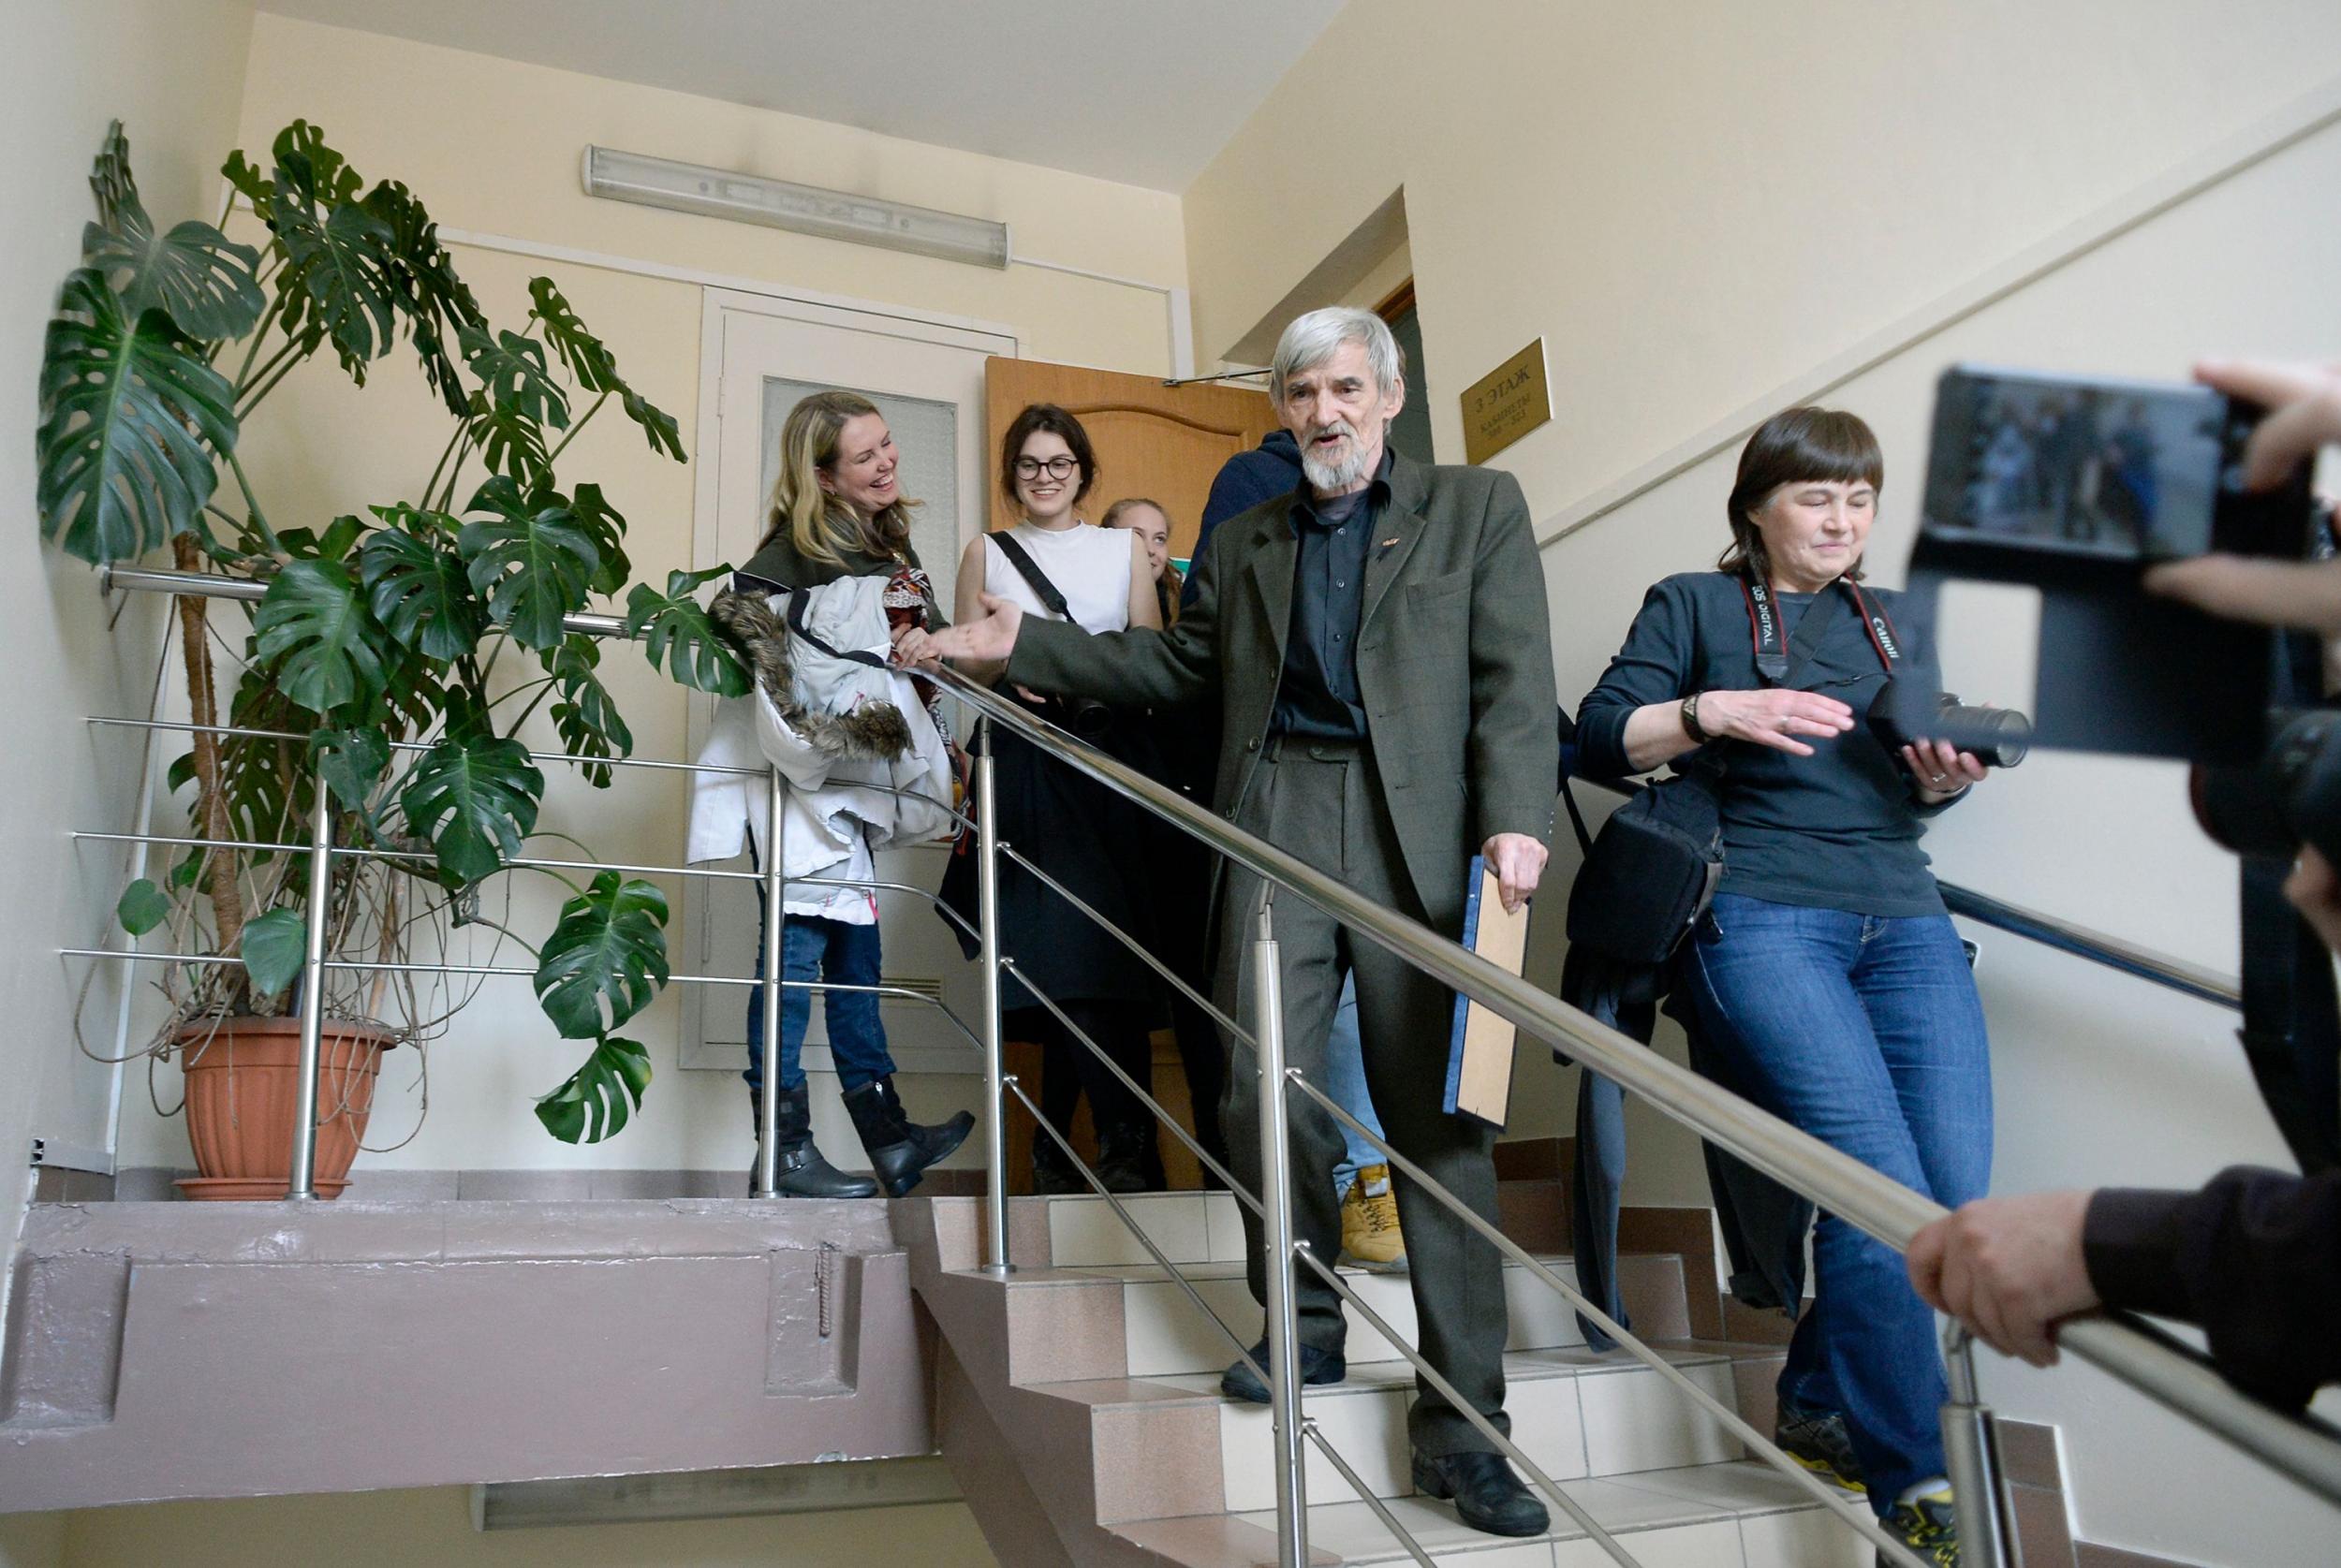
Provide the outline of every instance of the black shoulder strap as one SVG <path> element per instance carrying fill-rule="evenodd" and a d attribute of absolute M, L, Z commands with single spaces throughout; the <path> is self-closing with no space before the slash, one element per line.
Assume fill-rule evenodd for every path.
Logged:
<path fill-rule="evenodd" d="M 988 535 L 1009 559 L 1048 609 L 1061 619 L 1069 622 L 1073 620 L 1067 600 L 1022 544 L 1007 531 L 993 531 Z"/>
<path fill-rule="evenodd" d="M 862 650 L 840 651 L 809 630 L 805 621 L 808 593 L 802 590 L 789 591 L 787 620 L 792 633 L 825 655 L 883 669 L 891 667 L 887 659 Z"/>

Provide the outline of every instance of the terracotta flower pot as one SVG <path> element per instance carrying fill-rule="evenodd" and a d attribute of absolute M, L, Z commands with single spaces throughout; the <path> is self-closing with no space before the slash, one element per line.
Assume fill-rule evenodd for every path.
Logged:
<path fill-rule="evenodd" d="M 189 1026 L 176 1037 L 184 1077 L 186 1120 L 199 1175 L 175 1183 L 187 1198 L 272 1201 L 284 1199 L 290 1180 L 301 1033 L 298 1018 L 230 1018 L 213 1026 L 210 1019 Z M 371 1023 L 329 1019 L 324 1024 L 317 1078 L 318 1118 L 314 1180 L 317 1196 L 330 1200 L 342 1193 L 371 1110 L 380 1054 L 393 1041 L 390 1032 Z"/>

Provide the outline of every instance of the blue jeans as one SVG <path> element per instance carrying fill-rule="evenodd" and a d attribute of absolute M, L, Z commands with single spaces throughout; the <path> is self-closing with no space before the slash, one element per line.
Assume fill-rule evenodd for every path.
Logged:
<path fill-rule="evenodd" d="M 813 916 L 785 916 L 782 935 L 782 974 L 784 980 L 871 986 L 880 984 L 880 932 L 877 924 L 852 924 Z M 823 992 L 829 1042 L 844 1091 L 848 1092 L 895 1072 L 879 1017 L 879 998 L 867 992 Z M 815 992 L 788 988 L 781 992 L 780 1081 L 785 1092 L 799 1092 L 806 1082 L 800 1060 Z M 761 1095 L 764 1063 L 762 993 L 751 990 L 747 1017 L 747 1068 L 744 1075 L 753 1095 Z M 757 977 L 763 978 L 762 943 L 758 941 Z"/>
<path fill-rule="evenodd" d="M 1326 1092 L 1328 1095 L 1377 1136 L 1385 1136 L 1365 1082 L 1354 978 L 1346 976 L 1328 1044 Z M 1345 1197 L 1362 1167 L 1385 1163 L 1385 1155 L 1346 1124 L 1342 1129 L 1346 1144 L 1344 1154 L 1332 1172 L 1336 1197 Z"/>
<path fill-rule="evenodd" d="M 1981 1194 L 1989 1179 L 1992 1107 L 1986 1029 L 1967 962 L 1949 916 L 1881 917 L 1724 895 L 1701 922 L 1686 967 L 1702 1023 L 1728 1072 L 1725 1086 L 1870 1166 L 1951 1208 Z M 1876 1509 L 1884 1515 L 1910 1485 L 1945 1473 L 1937 1412 L 1947 1397 L 1933 1313 L 1913 1292 L 1899 1253 L 1825 1213 L 1815 1231 L 1816 1297 L 1797 1326 L 1778 1388 L 1782 1400 L 1807 1411 L 1843 1413 Z"/>

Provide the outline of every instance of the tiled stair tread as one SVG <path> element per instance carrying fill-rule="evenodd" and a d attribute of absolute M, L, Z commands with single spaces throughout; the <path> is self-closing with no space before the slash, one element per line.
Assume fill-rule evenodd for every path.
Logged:
<path fill-rule="evenodd" d="M 1778 1473 L 1752 1461 L 1729 1461 L 1682 1469 L 1558 1483 L 1563 1493 L 1583 1506 L 1602 1528 L 1620 1536 L 1726 1519 L 1814 1510 L 1820 1506 Z M 1411 1561 L 1368 1503 L 1352 1502 L 1310 1506 L 1309 1540 L 1313 1548 L 1330 1551 L 1353 1563 Z M 1437 1556 L 1515 1547 L 1523 1543 L 1483 1534 L 1463 1526 L 1450 1506 L 1412 1496 L 1384 1502 L 1424 1548 Z M 1539 1540 L 1583 1540 L 1587 1532 L 1567 1515 L 1554 1508 L 1550 1531 Z M 1274 1511 L 1232 1516 L 1238 1519 L 1274 1531 Z"/>
<path fill-rule="evenodd" d="M 1067 1264 L 1051 1270 L 1056 1274 L 1075 1273 L 1120 1280 L 1126 1282 L 1162 1282 L 1170 1274 L 1161 1266 L 1150 1262 L 1127 1264 Z M 1246 1263 L 1240 1258 L 1184 1263 L 1174 1261 L 1174 1272 L 1189 1281 L 1243 1279 Z M 1376 1270 L 1350 1264 L 1336 1264 L 1336 1271 L 1346 1276 L 1366 1275 L 1403 1281 L 1409 1277 L 1406 1270 Z M 1572 1260 L 1558 1255 L 1531 1253 L 1539 1263 L 1568 1279 L 1575 1277 Z M 1523 1267 L 1515 1260 L 1505 1256 L 1501 1265 L 1508 1269 Z"/>
<path fill-rule="evenodd" d="M 1596 1353 L 1578 1346 L 1508 1352 L 1503 1358 L 1507 1384 L 1559 1378 L 1646 1370 L 1643 1363 L 1625 1352 Z M 1412 1363 L 1400 1359 L 1350 1364 L 1343 1384 L 1308 1388 L 1306 1399 L 1377 1393 L 1395 1387 L 1412 1387 L 1416 1377 Z M 1158 1374 L 1139 1381 L 1198 1392 L 1217 1393 L 1218 1374 Z M 1718 1353 L 1656 1347 L 1672 1366 L 1692 1366 L 1722 1362 L 1730 1358 Z M 1032 1385 L 1044 1390 L 1051 1385 L 1042 1384 Z"/>

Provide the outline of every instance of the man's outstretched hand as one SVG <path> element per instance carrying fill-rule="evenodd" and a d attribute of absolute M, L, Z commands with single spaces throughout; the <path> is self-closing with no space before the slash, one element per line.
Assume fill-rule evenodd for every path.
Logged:
<path fill-rule="evenodd" d="M 934 658 L 989 664 L 1005 663 L 1015 646 L 1024 610 L 1017 604 L 987 593 L 979 594 L 979 604 L 986 613 L 982 618 L 950 626 L 932 636 L 926 649 Z"/>

